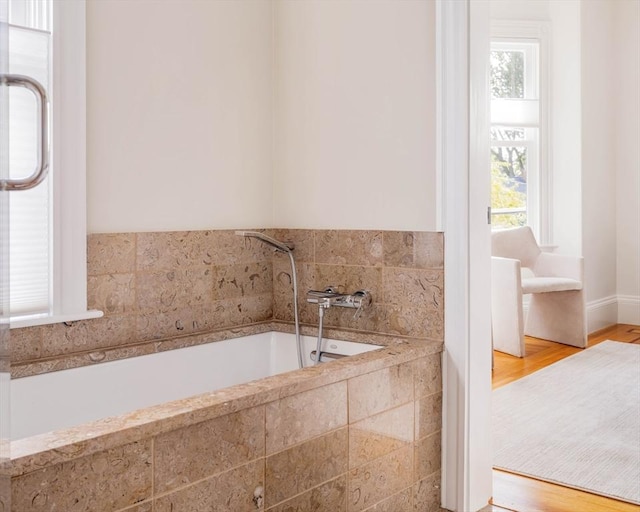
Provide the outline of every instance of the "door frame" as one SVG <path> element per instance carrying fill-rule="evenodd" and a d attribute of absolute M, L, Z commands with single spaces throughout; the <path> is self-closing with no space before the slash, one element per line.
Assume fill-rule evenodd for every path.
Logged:
<path fill-rule="evenodd" d="M 489 107 L 488 84 L 489 20 L 489 0 L 436 0 L 437 157 L 436 164 L 438 180 L 438 230 L 445 232 L 445 345 L 443 363 L 442 507 L 457 512 L 477 511 L 487 505 L 492 493 L 491 447 L 491 363 L 490 288 L 489 163 Z"/>

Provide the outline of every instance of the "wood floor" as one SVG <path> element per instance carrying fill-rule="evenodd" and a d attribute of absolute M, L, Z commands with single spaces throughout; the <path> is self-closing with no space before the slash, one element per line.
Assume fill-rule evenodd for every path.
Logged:
<path fill-rule="evenodd" d="M 500 512 L 510 511 L 523 512 L 640 512 L 640 507 L 619 501 L 541 481 L 516 475 L 501 471 L 493 470 L 493 493 L 492 506 L 487 507 L 485 511 Z M 527 375 L 581 350 L 567 346 L 534 338 L 526 337 L 526 358 L 518 358 L 494 351 L 493 389 L 502 386 Z M 619 324 L 590 335 L 588 345 L 590 347 L 608 339 L 618 341 L 640 344 L 640 326 Z"/>

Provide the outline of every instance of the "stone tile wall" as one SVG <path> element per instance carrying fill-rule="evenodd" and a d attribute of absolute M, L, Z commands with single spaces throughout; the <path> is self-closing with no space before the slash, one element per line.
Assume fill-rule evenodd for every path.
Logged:
<path fill-rule="evenodd" d="M 442 398 L 440 354 L 436 353 L 352 377 L 188 426 L 158 434 L 153 437 L 57 464 L 14 477 L 12 489 L 12 510 L 27 512 L 39 510 L 88 510 L 142 512 L 261 511 L 270 512 L 380 512 L 439 511 L 441 402 Z"/>
<path fill-rule="evenodd" d="M 262 244 L 235 235 L 233 231 L 192 231 L 180 232 L 97 234 L 88 236 L 88 308 L 103 310 L 105 316 L 98 319 L 11 330 L 12 365 L 59 359 L 76 355 L 85 355 L 87 360 L 99 362 L 105 358 L 105 351 L 120 349 L 120 357 L 135 356 L 155 349 L 150 342 L 243 326 L 271 320 L 273 305 L 272 280 L 272 252 Z M 67 366 L 51 364 L 51 369 Z"/>
<path fill-rule="evenodd" d="M 443 293 L 444 283 L 443 260 L 443 238 L 441 233 L 421 232 L 326 230 L 275 230 L 277 239 L 293 241 L 295 248 L 295 257 L 299 281 L 299 298 L 301 322 L 316 326 L 318 322 L 317 305 L 306 303 L 306 292 L 310 289 L 322 290 L 327 286 L 337 286 L 340 292 L 351 293 L 360 289 L 368 289 L 372 294 L 374 304 L 355 319 L 353 309 L 333 308 L 325 312 L 324 325 L 335 328 L 439 340 L 443 340 Z M 293 321 L 290 265 L 286 256 L 279 254 L 274 257 L 273 268 L 274 318 L 278 320 Z"/>
<path fill-rule="evenodd" d="M 93 234 L 88 236 L 88 306 L 104 312 L 104 318 L 61 324 L 11 330 L 11 354 L 14 373 L 18 377 L 28 365 L 34 373 L 163 350 L 170 346 L 208 341 L 198 334 L 216 332 L 221 338 L 248 334 L 239 328 L 274 320 L 293 322 L 292 290 L 289 257 L 272 251 L 256 240 L 236 236 L 233 231 L 202 231 L 105 234 Z M 352 309 L 332 308 L 325 316 L 325 326 L 357 332 L 390 334 L 443 341 L 443 238 L 441 233 L 381 231 L 294 230 L 278 229 L 268 232 L 282 240 L 291 240 L 295 245 L 295 258 L 299 276 L 299 296 L 302 322 L 312 327 L 317 326 L 317 306 L 306 303 L 306 291 L 333 285 L 348 293 L 367 288 L 373 294 L 373 305 L 356 320 Z"/>

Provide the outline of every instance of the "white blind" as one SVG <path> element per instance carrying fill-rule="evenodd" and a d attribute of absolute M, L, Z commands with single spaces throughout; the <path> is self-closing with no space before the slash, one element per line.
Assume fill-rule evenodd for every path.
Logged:
<path fill-rule="evenodd" d="M 51 180 L 49 175 L 42 184 L 30 190 L 15 192 L 10 195 L 10 311 L 12 316 L 45 313 L 50 313 L 51 281 Z M 11 87 L 9 98 L 9 165 L 11 178 L 24 177 L 32 173 L 36 165 L 37 143 L 37 103 L 32 93 L 23 88 Z M 51 32 L 12 25 L 9 29 L 9 73 L 29 76 L 40 82 L 50 94 L 50 54 Z"/>

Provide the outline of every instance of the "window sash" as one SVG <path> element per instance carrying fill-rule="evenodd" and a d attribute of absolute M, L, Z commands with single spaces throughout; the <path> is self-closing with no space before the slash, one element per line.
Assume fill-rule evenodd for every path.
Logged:
<path fill-rule="evenodd" d="M 10 312 L 11 316 L 22 315 L 47 314 L 51 312 L 51 254 L 51 232 L 52 226 L 51 203 L 51 168 L 50 175 L 37 187 L 9 195 L 9 250 Z M 11 178 L 21 178 L 31 174 L 36 164 L 38 137 L 36 101 L 30 92 L 21 88 L 10 88 L 9 93 L 9 115 L 7 120 L 9 124 L 9 166 Z M 51 36 L 48 31 L 9 25 L 9 73 L 30 76 L 42 84 L 49 95 L 50 89 Z"/>

